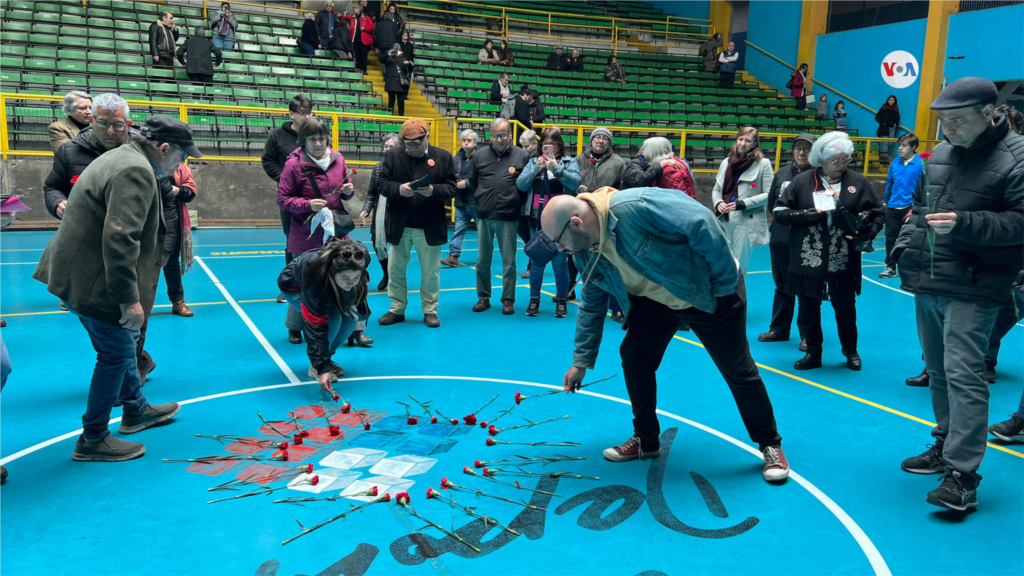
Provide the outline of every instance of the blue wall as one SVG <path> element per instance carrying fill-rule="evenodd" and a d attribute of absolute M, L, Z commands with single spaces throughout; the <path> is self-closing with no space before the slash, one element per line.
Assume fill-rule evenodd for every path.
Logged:
<path fill-rule="evenodd" d="M 882 61 L 891 51 L 902 50 L 913 55 L 920 63 L 923 59 L 923 50 L 927 19 L 822 35 L 818 36 L 815 65 L 815 77 L 876 110 L 882 106 L 889 95 L 895 94 L 898 100 L 902 125 L 913 128 L 915 123 L 920 80 L 903 89 L 893 88 L 884 81 L 881 74 Z M 846 101 L 848 127 L 859 130 L 860 136 L 874 136 L 878 127 L 873 113 L 860 107 L 815 84 L 813 90 L 815 96 L 820 97 L 822 93 L 828 94 L 829 108 L 833 108 L 838 98 Z M 1008 35 L 1003 42 L 990 43 L 990 54 L 998 51 L 1013 40 Z"/>
<path fill-rule="evenodd" d="M 801 20 L 802 2 L 798 0 L 772 1 L 764 0 L 752 0 L 749 7 L 747 39 L 752 43 L 766 50 L 784 61 L 796 65 Z M 745 47 L 745 69 L 759 80 L 768 84 L 774 89 L 787 93 L 784 87 L 793 70 L 782 65 L 753 48 Z"/>
<path fill-rule="evenodd" d="M 692 1 L 680 0 L 663 1 L 659 0 L 649 2 L 653 7 L 661 9 L 667 14 L 685 18 L 690 18 L 708 20 L 710 13 L 710 0 L 694 0 Z"/>
<path fill-rule="evenodd" d="M 950 82 L 966 76 L 977 76 L 995 81 L 1012 80 L 1024 78 L 1024 41 L 1020 38 L 1024 27 L 1024 4 L 951 15 L 948 35 L 946 56 L 964 56 L 964 59 L 954 60 L 946 59 L 944 73 Z"/>

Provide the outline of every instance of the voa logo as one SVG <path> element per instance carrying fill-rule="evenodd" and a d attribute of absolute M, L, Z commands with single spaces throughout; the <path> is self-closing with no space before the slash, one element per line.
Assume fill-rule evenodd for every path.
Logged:
<path fill-rule="evenodd" d="M 905 51 L 893 51 L 884 58 L 881 65 L 881 74 L 884 81 L 891 87 L 901 89 L 911 86 L 919 76 L 919 64 L 915 57 L 911 54 Z"/>

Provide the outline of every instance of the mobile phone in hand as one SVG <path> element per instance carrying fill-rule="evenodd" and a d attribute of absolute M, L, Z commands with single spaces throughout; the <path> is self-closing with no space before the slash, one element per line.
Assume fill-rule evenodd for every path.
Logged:
<path fill-rule="evenodd" d="M 549 157 L 553 156 L 553 152 L 554 146 L 551 144 L 547 144 L 542 147 L 543 153 L 544 156 L 548 156 Z"/>

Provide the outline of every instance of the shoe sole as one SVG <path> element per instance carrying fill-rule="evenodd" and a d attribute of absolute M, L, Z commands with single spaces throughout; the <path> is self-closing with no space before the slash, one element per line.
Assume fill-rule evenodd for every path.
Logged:
<path fill-rule="evenodd" d="M 989 432 L 994 436 L 1000 440 L 1007 442 L 1019 442 L 1024 441 L 1024 435 L 1007 436 L 990 430 Z"/>
<path fill-rule="evenodd" d="M 78 462 L 121 462 L 136 459 L 144 455 L 146 451 L 144 445 L 140 451 L 121 456 L 114 457 L 110 456 L 89 455 L 79 454 L 77 451 L 72 453 L 72 460 Z"/>
<path fill-rule="evenodd" d="M 769 482 L 777 482 L 785 480 L 789 477 L 789 470 L 787 469 L 785 470 L 773 470 L 770 472 L 765 471 L 763 474 L 764 479 Z"/>
<path fill-rule="evenodd" d="M 403 316 L 398 319 L 391 321 L 385 323 L 385 322 L 378 321 L 379 326 L 385 326 L 392 325 L 398 323 L 404 322 L 405 321 L 405 317 Z"/>
<path fill-rule="evenodd" d="M 172 412 L 164 415 L 154 420 L 145 423 L 130 427 L 126 427 L 122 424 L 118 429 L 118 432 L 122 434 L 133 434 L 152 427 L 171 419 L 180 411 L 180 405 Z"/>
<path fill-rule="evenodd" d="M 966 511 L 969 508 L 974 508 L 978 506 L 978 502 L 975 498 L 974 502 L 969 502 L 961 506 L 945 502 L 939 499 L 929 496 L 925 498 L 927 502 L 933 505 L 950 509 L 962 512 Z"/>
<path fill-rule="evenodd" d="M 916 474 L 923 475 L 927 475 L 940 474 L 945 472 L 945 467 L 937 469 L 913 469 L 907 468 L 901 465 L 901 469 L 906 472 Z"/>
<path fill-rule="evenodd" d="M 603 452 L 603 456 L 609 461 L 618 463 L 619 462 L 626 462 L 641 459 L 639 454 L 624 457 L 614 452 L 614 451 L 610 449 Z M 645 452 L 644 455 L 643 460 L 656 458 L 660 457 L 660 450 L 650 452 Z"/>

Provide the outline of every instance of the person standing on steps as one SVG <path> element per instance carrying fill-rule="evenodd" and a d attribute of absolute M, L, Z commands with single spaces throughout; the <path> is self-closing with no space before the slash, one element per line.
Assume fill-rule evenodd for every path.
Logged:
<path fill-rule="evenodd" d="M 189 127 L 177 119 L 164 116 L 150 116 L 131 143 L 106 152 L 90 164 L 77 181 L 60 227 L 50 240 L 32 277 L 46 285 L 49 292 L 62 299 L 88 332 L 96 354 L 96 363 L 89 389 L 87 409 L 82 418 L 83 428 L 71 458 L 75 461 L 121 462 L 143 456 L 146 448 L 140 443 L 124 441 L 110 435 L 108 423 L 116 401 L 124 408 L 119 433 L 134 434 L 173 418 L 179 411 L 178 403 L 150 404 L 143 393 L 136 358 L 138 334 L 155 299 L 162 261 L 164 230 L 159 180 L 173 171 L 190 156 L 197 158 L 203 156 L 194 145 Z"/>
<path fill-rule="evenodd" d="M 989 391 L 985 376 L 985 356 L 999 309 L 1008 304 L 1021 269 L 1021 255 L 1024 250 L 1024 138 L 1011 130 L 1006 120 L 994 114 L 999 91 L 991 80 L 966 76 L 947 85 L 931 105 L 940 120 L 945 141 L 935 147 L 928 162 L 927 186 L 915 190 L 913 208 L 893 251 L 903 289 L 915 295 L 918 332 L 930 381 L 929 385 L 936 425 L 931 432 L 935 442 L 922 454 L 902 461 L 902 470 L 919 474 L 943 474 L 942 484 L 925 497 L 930 504 L 961 511 L 978 506 L 977 490 L 982 478 L 978 471 L 985 454 L 989 413 Z"/>
<path fill-rule="evenodd" d="M 404 322 L 408 299 L 407 270 L 414 246 L 418 257 L 421 271 L 420 292 L 423 321 L 429 329 L 439 327 L 438 308 L 441 246 L 447 242 L 448 219 L 445 208 L 454 196 L 456 191 L 453 159 L 451 154 L 441 148 L 430 146 L 430 134 L 427 122 L 419 118 L 411 118 L 403 124 L 399 134 L 405 149 L 392 149 L 385 154 L 379 180 L 380 194 L 388 200 L 385 221 L 385 233 L 389 246 L 389 273 L 388 296 L 391 302 L 389 311 L 377 321 L 383 326 Z"/>
<path fill-rule="evenodd" d="M 289 102 L 289 120 L 269 133 L 261 159 L 261 163 L 265 173 L 278 184 L 282 171 L 290 155 L 299 147 L 297 132 L 302 122 L 310 118 L 312 113 L 312 102 L 305 96 L 297 94 Z M 290 235 L 290 229 L 292 218 L 290 213 L 281 208 L 280 213 L 283 232 L 287 240 Z M 285 257 L 286 264 L 292 260 L 292 254 L 286 250 Z M 278 294 L 277 303 L 285 303 L 284 294 Z"/>
<path fill-rule="evenodd" d="M 413 64 L 404 54 L 400 44 L 396 43 L 381 57 L 381 61 L 388 64 L 385 75 L 385 86 L 388 96 L 388 110 L 394 113 L 396 101 L 398 116 L 405 116 L 405 102 L 410 88 Z"/>
<path fill-rule="evenodd" d="M 361 219 L 371 218 L 371 235 L 372 243 L 382 269 L 382 278 L 377 287 L 377 291 L 386 291 L 389 281 L 388 272 L 388 246 L 386 238 L 384 221 L 386 212 L 387 199 L 380 196 L 380 174 L 383 167 L 383 159 L 390 150 L 404 147 L 398 134 L 392 134 L 385 135 L 382 144 L 382 159 L 374 166 L 367 191 L 366 198 L 360 214 Z"/>
<path fill-rule="evenodd" d="M 769 243 L 772 274 L 775 286 L 771 320 L 768 332 L 758 336 L 759 342 L 780 342 L 789 340 L 792 322 L 797 299 L 795 294 L 789 292 L 786 286 L 790 260 L 790 228 L 773 217 L 769 231 L 770 235 Z M 780 169 L 773 180 L 766 205 L 767 214 L 772 214 L 782 194 L 797 175 L 810 169 L 809 156 L 811 148 L 817 139 L 815 135 L 807 133 L 801 133 L 794 139 L 793 150 L 794 161 L 789 165 Z M 806 343 L 803 338 L 802 322 L 798 315 L 797 326 L 801 338 L 799 351 L 806 351 Z"/>
<path fill-rule="evenodd" d="M 734 85 L 737 67 L 737 62 L 740 56 L 733 41 L 730 41 L 726 50 L 720 53 L 718 58 L 720 65 L 720 75 L 719 88 L 732 89 Z"/>
<path fill-rule="evenodd" d="M 363 13 L 361 5 L 353 5 L 353 16 L 347 16 L 349 23 L 349 31 L 351 35 L 353 48 L 355 53 L 355 67 L 361 70 L 365 76 L 367 72 L 367 57 L 369 52 L 373 46 L 373 37 L 374 23 L 371 17 Z"/>
<path fill-rule="evenodd" d="M 474 190 L 476 205 L 478 236 L 478 262 L 476 268 L 476 284 L 478 301 L 472 308 L 474 312 L 482 312 L 490 308 L 491 287 L 492 283 L 491 266 L 496 236 L 502 262 L 502 314 L 509 315 L 514 314 L 516 278 L 517 226 L 523 202 L 523 196 L 517 185 L 517 179 L 529 161 L 526 152 L 513 144 L 511 126 L 508 120 L 499 118 L 492 121 L 490 128 L 491 137 L 489 145 L 474 152 L 466 178 L 468 186 Z"/>
<path fill-rule="evenodd" d="M 885 268 L 877 277 L 884 279 L 897 277 L 896 263 L 892 258 L 892 253 L 904 221 L 913 203 L 913 194 L 923 173 L 923 162 L 918 156 L 916 150 L 919 144 L 917 136 L 912 133 L 906 133 L 899 138 L 899 156 L 893 159 L 887 174 L 885 194 L 882 202 L 886 206 L 885 221 Z"/>
<path fill-rule="evenodd" d="M 633 434 L 625 442 L 602 453 L 611 462 L 660 457 L 660 426 L 657 416 L 657 369 L 680 324 L 688 324 L 715 363 L 729 387 L 751 439 L 758 444 L 764 460 L 762 474 L 766 481 L 782 481 L 789 476 L 789 465 L 782 450 L 771 401 L 750 352 L 746 334 L 746 291 L 721 225 L 712 212 L 682 193 L 656 188 L 637 188 L 620 191 L 605 187 L 577 197 L 566 195 L 553 198 L 542 215 L 542 228 L 559 250 L 570 253 L 585 276 L 578 315 L 572 364 L 562 380 L 565 391 L 574 392 L 595 364 L 602 338 L 609 295 L 613 293 L 626 309 L 625 336 L 620 347 L 624 376 L 633 414 Z"/>
<path fill-rule="evenodd" d="M 862 361 L 857 351 L 856 296 L 860 293 L 862 280 L 861 251 L 871 251 L 871 244 L 883 225 L 885 210 L 866 177 L 847 169 L 855 149 L 852 142 L 844 132 L 829 132 L 816 140 L 811 149 L 808 162 L 816 169 L 802 172 L 792 180 L 775 205 L 773 215 L 781 224 L 790 226 L 790 257 L 786 291 L 799 297 L 799 317 L 807 344 L 806 356 L 793 364 L 796 371 L 822 367 L 823 337 L 821 322 L 821 304 L 827 299 L 834 309 L 842 353 L 850 370 L 861 371 Z"/>
<path fill-rule="evenodd" d="M 476 203 L 473 190 L 469 185 L 467 178 L 473 156 L 476 150 L 479 137 L 476 132 L 470 129 L 465 129 L 460 135 L 462 147 L 454 158 L 454 164 L 456 183 L 455 210 L 455 229 L 449 245 L 449 256 L 441 260 L 442 264 L 448 267 L 455 268 L 459 267 L 459 260 L 465 235 L 472 221 L 477 219 L 476 214 Z"/>
<path fill-rule="evenodd" d="M 791 78 L 786 86 L 790 91 L 791 96 L 795 99 L 795 109 L 802 110 L 806 108 L 806 96 L 805 89 L 807 78 L 807 74 L 809 69 L 808 64 L 804 63 L 796 71 L 791 74 Z"/>

